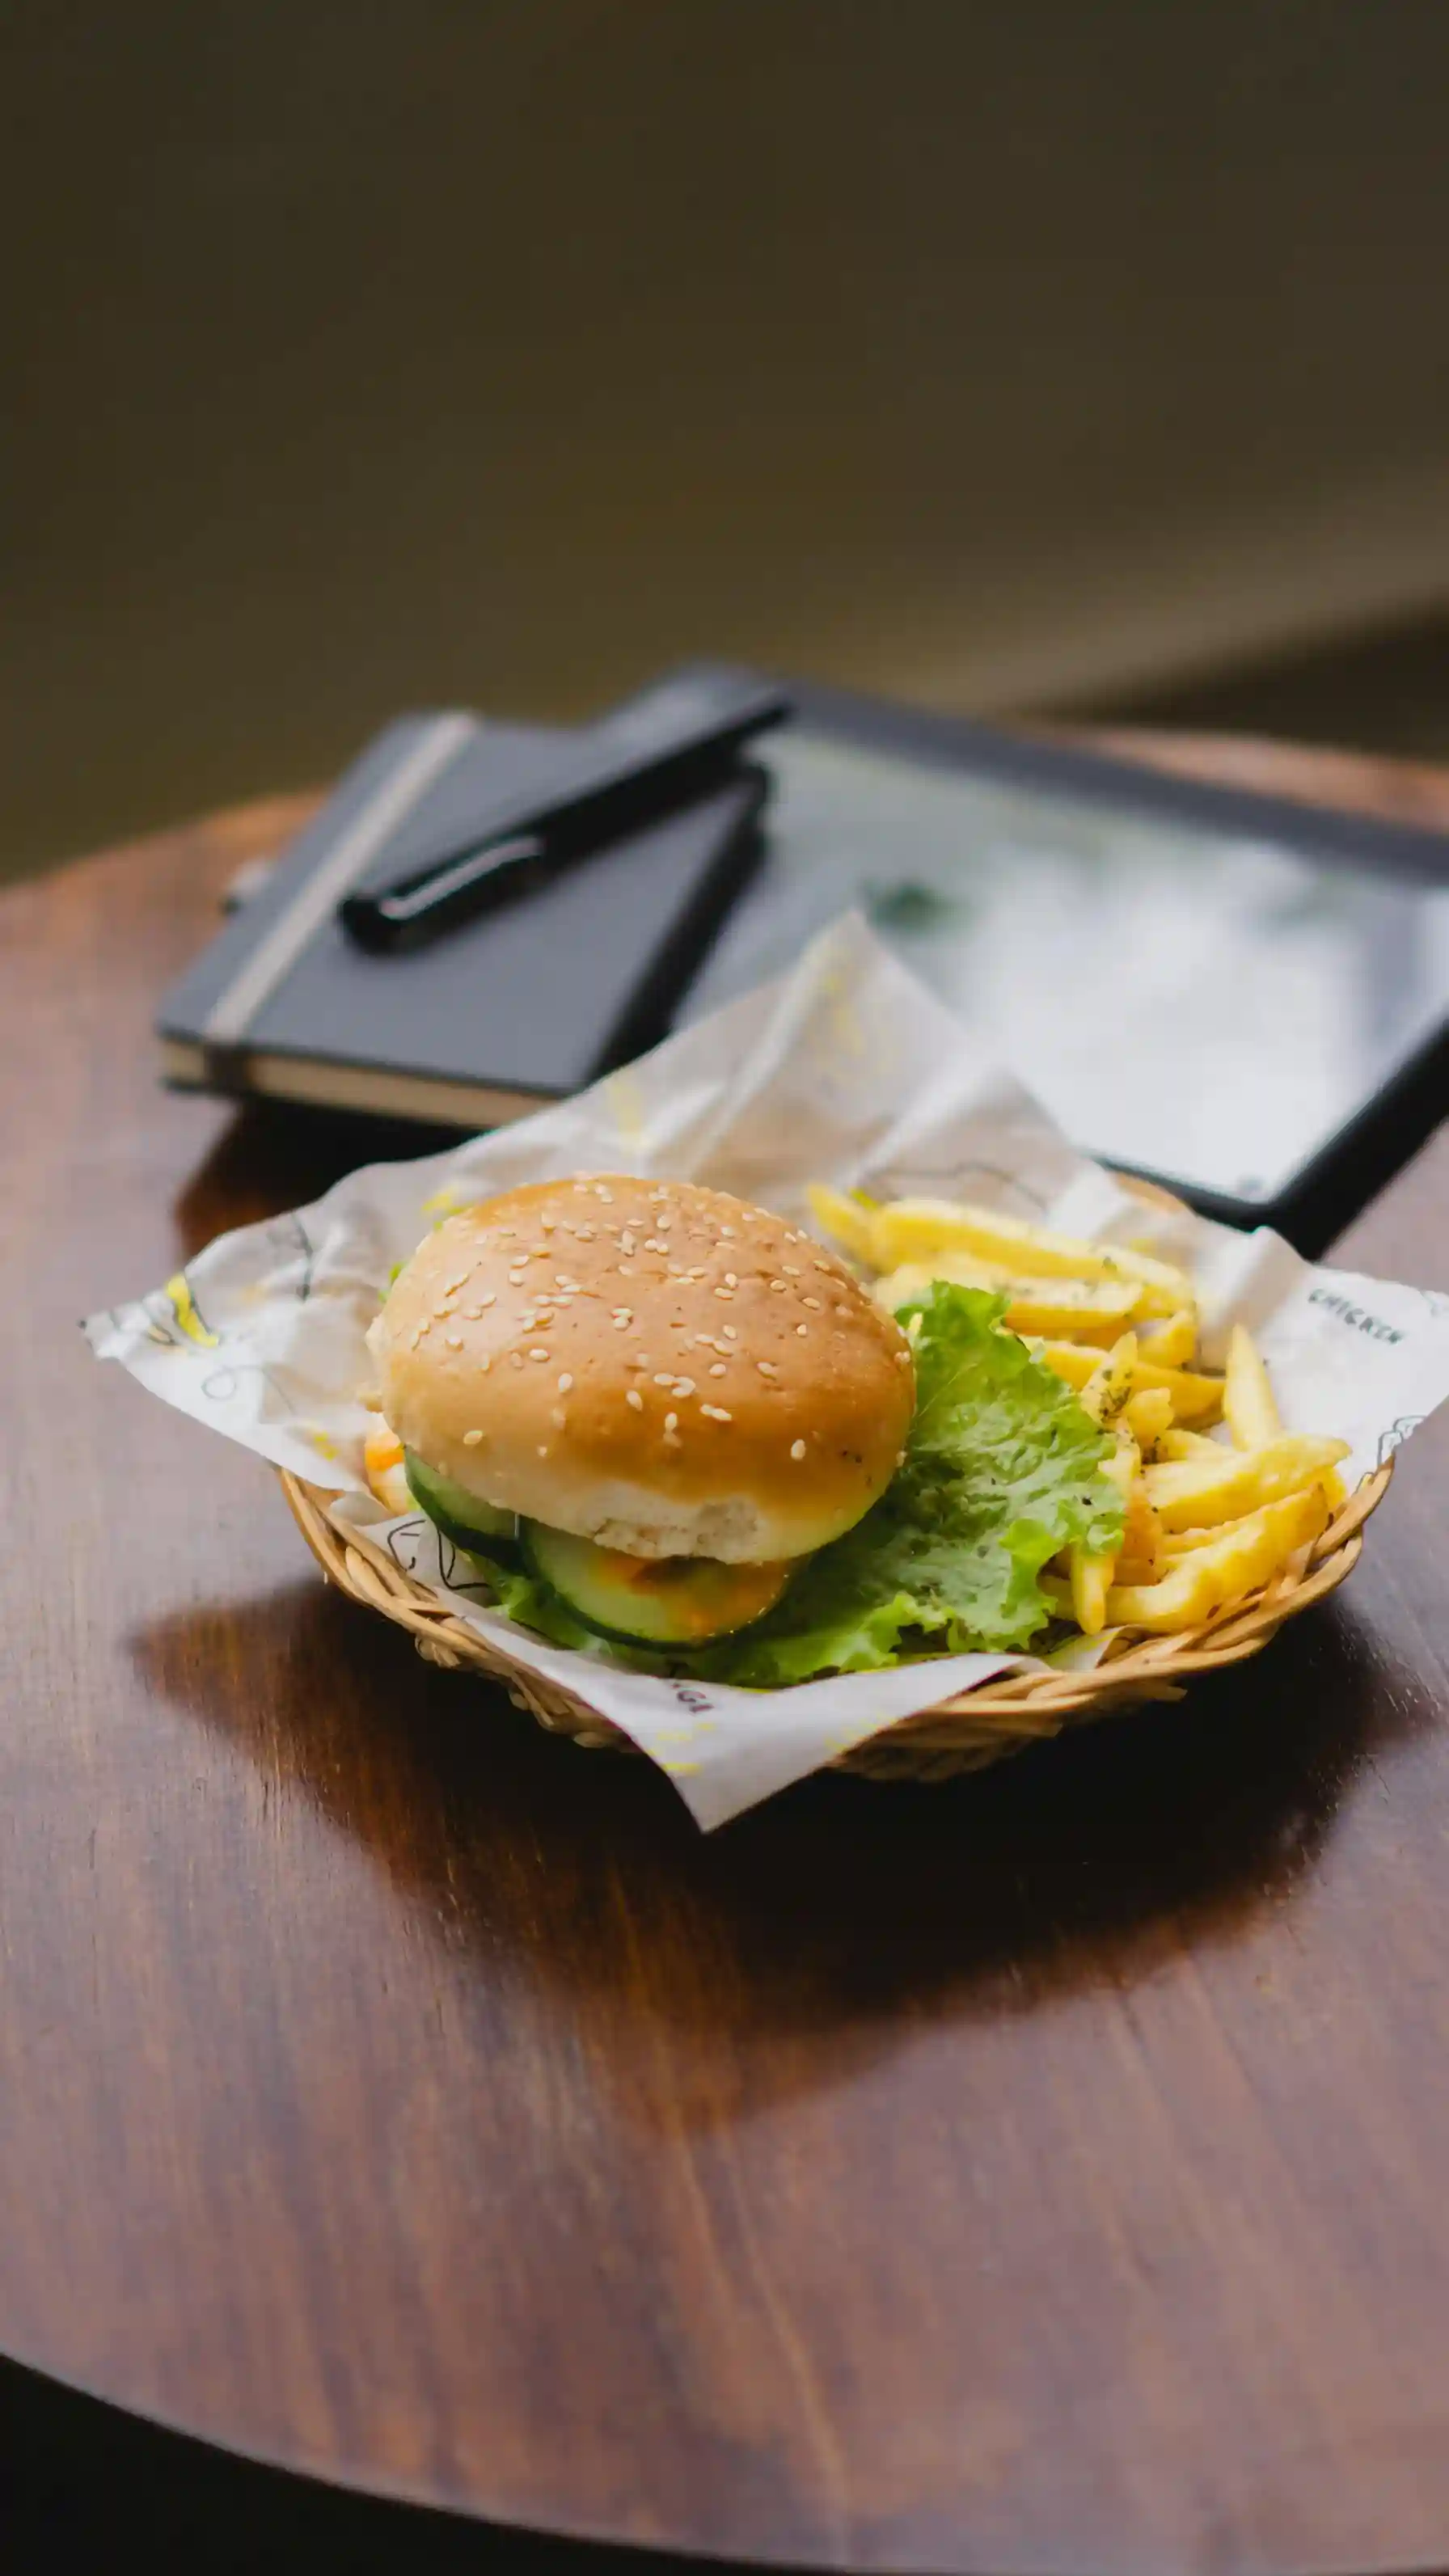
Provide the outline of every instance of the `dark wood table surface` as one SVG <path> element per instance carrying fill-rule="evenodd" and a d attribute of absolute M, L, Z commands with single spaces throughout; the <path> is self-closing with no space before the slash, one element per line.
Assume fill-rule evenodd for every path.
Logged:
<path fill-rule="evenodd" d="M 297 818 L 293 799 L 89 860 L 0 901 L 0 1246 L 12 1343 L 2 1442 L 7 1541 L 0 1557 L 0 2351 L 84 2390 L 260 2459 L 511 2524 L 731 2556 L 855 2568 L 1030 2571 L 1436 2568 L 1449 2560 L 1449 1586 L 1444 1577 L 1449 1422 L 1412 1443 L 1348 1591 L 1232 1676 L 945 1790 L 817 1780 L 705 1840 L 657 1773 L 549 1741 L 481 1684 L 424 1668 L 401 1637 L 323 1588 L 267 1472 L 93 1363 L 74 1326 L 83 1311 L 157 1282 L 218 1229 L 311 1196 L 361 1151 L 343 1124 L 168 1097 L 156 1087 L 148 1026 L 159 985 L 205 938 L 226 872 Z M 1353 1228 L 1343 1259 L 1427 1285 L 1449 1285 L 1449 1137 L 1440 1135 Z M 1204 766 L 1265 759 L 1274 785 L 1449 821 L 1449 777 L 1166 744 Z"/>

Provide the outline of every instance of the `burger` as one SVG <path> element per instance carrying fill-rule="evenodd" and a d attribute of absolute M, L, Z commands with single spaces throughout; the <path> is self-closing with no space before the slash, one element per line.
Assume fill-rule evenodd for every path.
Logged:
<path fill-rule="evenodd" d="M 855 1529 L 884 1494 L 904 1459 L 915 1399 L 911 1339 L 832 1252 L 779 1217 L 731 1195 L 686 1183 L 607 1174 L 538 1182 L 472 1205 L 441 1222 L 399 1272 L 369 1333 L 386 1433 L 369 1458 L 383 1500 L 409 1498 L 458 1546 L 493 1561 L 519 1551 L 533 1584 L 595 1634 L 658 1650 L 683 1650 L 735 1635 L 773 1612 L 803 1565 Z"/>

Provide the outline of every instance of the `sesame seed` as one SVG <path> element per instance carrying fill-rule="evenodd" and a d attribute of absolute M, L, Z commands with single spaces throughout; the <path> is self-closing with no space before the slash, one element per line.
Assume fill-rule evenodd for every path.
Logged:
<path fill-rule="evenodd" d="M 672 1411 L 666 1414 L 664 1421 L 664 1429 L 667 1434 L 677 1429 L 678 1421 L 678 1414 Z"/>
<path fill-rule="evenodd" d="M 758 1372 L 767 1379 L 773 1379 L 777 1377 L 778 1371 L 775 1364 L 767 1360 L 761 1360 L 756 1363 Z"/>
<path fill-rule="evenodd" d="M 821 1299 L 805 1294 L 800 1301 L 806 1308 L 817 1312 L 821 1311 Z"/>
<path fill-rule="evenodd" d="M 727 1325 L 721 1328 L 725 1340 L 734 1341 L 738 1338 L 735 1328 Z"/>
<path fill-rule="evenodd" d="M 629 1329 L 632 1322 L 632 1315 L 630 1310 L 619 1310 L 612 1317 L 613 1328 L 622 1331 Z"/>
<path fill-rule="evenodd" d="M 480 1444 L 483 1438 L 482 1429 L 475 1428 L 469 1430 L 463 1435 L 464 1445 L 470 1447 L 474 1447 Z"/>
<path fill-rule="evenodd" d="M 673 1226 L 673 1218 L 671 1214 L 663 1213 L 656 1218 L 656 1231 L 660 1233 L 666 1232 Z"/>
<path fill-rule="evenodd" d="M 806 1455 L 806 1444 L 804 1440 L 797 1438 L 792 1444 L 790 1452 L 791 1459 L 797 1463 L 803 1461 Z"/>
<path fill-rule="evenodd" d="M 716 1286 L 712 1292 L 715 1297 L 725 1302 L 732 1302 L 733 1292 L 727 1286 Z"/>
<path fill-rule="evenodd" d="M 549 1453 L 547 1444 L 538 1444 L 537 1453 L 540 1459 L 546 1459 Z"/>
<path fill-rule="evenodd" d="M 666 1373 L 656 1373 L 654 1379 L 656 1385 L 666 1388 L 672 1388 L 674 1384 L 674 1377 L 672 1372 Z"/>
<path fill-rule="evenodd" d="M 731 1239 L 735 1236 L 736 1230 L 734 1226 L 726 1223 L 721 1225 L 718 1230 L 721 1237 L 727 1239 Z"/>
<path fill-rule="evenodd" d="M 613 1204 L 614 1195 L 608 1187 L 602 1183 L 597 1186 L 596 1194 L 601 1201 L 607 1204 Z"/>
<path fill-rule="evenodd" d="M 469 1273 L 465 1272 L 446 1282 L 444 1291 L 445 1295 L 455 1295 L 466 1283 Z"/>
<path fill-rule="evenodd" d="M 576 1239 L 582 1242 L 590 1242 L 594 1240 L 594 1230 L 590 1227 L 579 1227 L 575 1229 Z"/>
<path fill-rule="evenodd" d="M 813 1262 L 812 1267 L 818 1272 L 827 1276 L 831 1276 L 831 1266 L 827 1262 L 818 1259 Z"/>
<path fill-rule="evenodd" d="M 564 1407 L 556 1404 L 551 1410 L 550 1420 L 555 1427 L 561 1429 L 565 1427 L 566 1421 L 566 1413 Z"/>
<path fill-rule="evenodd" d="M 773 1280 L 768 1284 L 772 1293 L 788 1293 L 783 1280 Z"/>
<path fill-rule="evenodd" d="M 626 1257 L 632 1258 L 637 1248 L 635 1236 L 625 1227 L 620 1236 L 621 1249 Z"/>
<path fill-rule="evenodd" d="M 896 1458 L 895 1463 L 898 1468 L 905 1464 L 907 1453 L 904 1448 L 896 1452 Z"/>
<path fill-rule="evenodd" d="M 559 1394 L 565 1394 L 572 1389 L 574 1382 L 572 1373 L 565 1371 L 558 1377 L 557 1387 Z"/>
<path fill-rule="evenodd" d="M 799 1277 L 802 1273 L 797 1265 L 786 1262 L 781 1265 L 785 1275 L 789 1277 Z"/>
<path fill-rule="evenodd" d="M 554 1231 L 557 1220 L 550 1216 L 542 1216 L 540 1220 L 541 1228 L 546 1235 Z"/>
<path fill-rule="evenodd" d="M 680 1448 L 682 1444 L 677 1431 L 666 1430 L 663 1435 L 664 1446 L 676 1449 Z"/>
<path fill-rule="evenodd" d="M 491 1360 L 489 1356 L 485 1356 L 480 1359 L 479 1365 L 481 1372 L 487 1373 L 491 1366 Z"/>
<path fill-rule="evenodd" d="M 478 1307 L 480 1311 L 493 1306 L 496 1302 L 496 1292 L 489 1291 L 482 1294 L 478 1300 Z"/>
<path fill-rule="evenodd" d="M 808 1337 L 808 1328 L 805 1324 L 801 1323 L 795 1329 L 798 1336 L 802 1338 Z"/>
<path fill-rule="evenodd" d="M 722 1361 L 717 1361 L 709 1368 L 709 1376 L 714 1377 L 722 1377 L 728 1374 L 726 1364 Z"/>
<path fill-rule="evenodd" d="M 637 1389 L 632 1387 L 626 1391 L 626 1402 L 633 1410 L 640 1411 L 644 1410 L 644 1400 Z"/>
<path fill-rule="evenodd" d="M 410 1348 L 417 1349 L 421 1337 L 420 1328 L 415 1328 L 410 1338 Z"/>
<path fill-rule="evenodd" d="M 620 1278 L 632 1280 L 635 1274 L 631 1266 L 622 1262 L 617 1266 L 617 1274 Z"/>
<path fill-rule="evenodd" d="M 529 1354 L 530 1359 L 536 1362 L 546 1362 L 550 1356 L 548 1349 L 541 1345 L 531 1347 Z"/>
<path fill-rule="evenodd" d="M 708 1403 L 702 1403 L 700 1409 L 701 1415 L 718 1422 L 728 1424 L 733 1418 L 731 1413 L 724 1408 Z"/>
<path fill-rule="evenodd" d="M 694 1380 L 687 1376 L 680 1376 L 674 1382 L 674 1393 L 681 1398 L 687 1398 L 693 1395 L 696 1390 Z"/>
<path fill-rule="evenodd" d="M 738 1279 L 736 1274 L 732 1272 L 726 1272 L 724 1276 L 725 1285 L 731 1288 L 737 1287 L 738 1283 Z"/>
<path fill-rule="evenodd" d="M 462 1337 L 455 1333 L 451 1333 L 445 1337 L 446 1345 L 449 1349 L 458 1350 L 462 1348 Z"/>
<path fill-rule="evenodd" d="M 908 1349 L 900 1349 L 895 1354 L 895 1361 L 898 1366 L 905 1367 L 911 1365 L 911 1356 Z"/>
<path fill-rule="evenodd" d="M 420 1323 L 417 1329 L 420 1335 L 425 1335 L 432 1329 L 432 1317 L 425 1317 Z"/>

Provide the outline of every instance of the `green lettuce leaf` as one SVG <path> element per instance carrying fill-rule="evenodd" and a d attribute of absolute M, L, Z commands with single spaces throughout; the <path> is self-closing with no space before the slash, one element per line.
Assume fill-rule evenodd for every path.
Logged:
<path fill-rule="evenodd" d="M 1024 1648 L 1055 1615 L 1037 1577 L 1060 1548 L 1079 1541 L 1098 1551 L 1120 1546 L 1122 1498 L 1099 1469 L 1111 1446 L 1069 1388 L 1000 1323 L 1005 1299 L 938 1282 L 927 1297 L 900 1310 L 908 1327 L 916 1317 L 917 1407 L 904 1463 L 885 1494 L 854 1530 L 804 1563 L 776 1610 L 750 1631 L 685 1658 L 605 1644 L 526 1569 L 500 1559 L 474 1557 L 505 1613 L 552 1641 L 645 1671 L 681 1671 L 751 1687 L 784 1686 L 828 1672 L 880 1669 L 919 1655 Z"/>
<path fill-rule="evenodd" d="M 878 1669 L 917 1654 L 1023 1648 L 1054 1616 L 1037 1578 L 1058 1549 L 1078 1541 L 1097 1551 L 1121 1545 L 1122 1498 L 1100 1469 L 1111 1445 L 1068 1387 L 1000 1323 L 1004 1299 L 938 1282 L 927 1297 L 900 1310 L 908 1328 L 916 1318 L 917 1409 L 904 1463 L 886 1493 L 855 1529 L 808 1561 L 766 1622 L 695 1660 L 710 1676 L 751 1686 L 788 1685 L 824 1672 Z"/>

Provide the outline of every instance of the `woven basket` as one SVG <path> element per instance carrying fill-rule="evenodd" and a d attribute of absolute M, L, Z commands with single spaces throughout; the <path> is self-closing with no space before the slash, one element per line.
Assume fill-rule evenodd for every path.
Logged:
<path fill-rule="evenodd" d="M 943 1700 L 841 1756 L 833 1766 L 880 1780 L 912 1778 L 934 1782 L 987 1763 L 1135 1701 L 1178 1699 L 1188 1678 L 1232 1666 L 1261 1650 L 1286 1620 L 1327 1597 L 1349 1575 L 1361 1552 L 1363 1525 L 1388 1488 L 1394 1462 L 1389 1458 L 1345 1501 L 1299 1568 L 1283 1569 L 1264 1589 L 1188 1632 L 1141 1639 L 1120 1632 L 1091 1672 L 1007 1675 L 975 1691 Z M 581 1746 L 633 1750 L 626 1737 L 581 1696 L 538 1675 L 474 1631 L 360 1531 L 344 1535 L 328 1517 L 330 1495 L 283 1472 L 281 1483 L 297 1522 L 325 1576 L 349 1596 L 407 1629 L 426 1660 L 503 1682 L 514 1702 L 550 1731 L 565 1733 Z"/>

